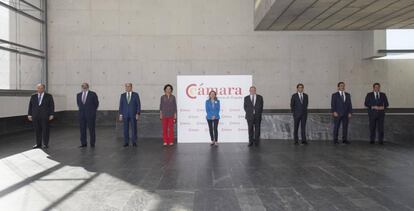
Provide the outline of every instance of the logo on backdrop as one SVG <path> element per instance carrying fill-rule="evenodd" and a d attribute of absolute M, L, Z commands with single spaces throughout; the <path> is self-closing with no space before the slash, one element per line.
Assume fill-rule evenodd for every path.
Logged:
<path fill-rule="evenodd" d="M 210 141 L 209 132 L 206 117 L 205 103 L 208 98 L 208 94 L 212 91 L 216 91 L 220 104 L 220 117 L 219 132 L 220 142 L 248 142 L 247 123 L 245 119 L 245 114 L 243 106 L 244 100 L 244 96 L 248 94 L 250 86 L 252 85 L 252 75 L 189 75 L 183 76 L 177 75 L 177 113 L 178 117 L 177 128 L 177 132 L 178 142 L 183 143 L 201 143 Z"/>
<path fill-rule="evenodd" d="M 196 99 L 198 95 L 199 96 L 206 96 L 212 91 L 216 91 L 217 95 L 224 96 L 241 96 L 243 95 L 242 91 L 242 87 L 206 87 L 205 88 L 204 83 L 202 83 L 198 85 L 196 83 L 192 83 L 187 86 L 185 90 L 186 90 L 186 94 L 188 98 L 192 99 Z"/>

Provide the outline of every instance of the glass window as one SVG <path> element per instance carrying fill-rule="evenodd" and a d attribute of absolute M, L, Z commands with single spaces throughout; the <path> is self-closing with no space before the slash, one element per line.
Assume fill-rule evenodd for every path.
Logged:
<path fill-rule="evenodd" d="M 45 83 L 46 63 L 45 53 L 46 47 L 45 31 L 46 27 L 45 14 L 45 0 L 0 0 L 0 90 L 33 90 L 35 85 L 39 83 Z"/>

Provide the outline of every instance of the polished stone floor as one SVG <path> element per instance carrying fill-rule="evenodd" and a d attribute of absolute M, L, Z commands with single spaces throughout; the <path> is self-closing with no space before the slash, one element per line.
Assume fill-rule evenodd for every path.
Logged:
<path fill-rule="evenodd" d="M 162 148 L 160 140 L 154 139 L 139 140 L 138 148 L 122 148 L 122 140 L 118 139 L 114 128 L 99 128 L 96 148 L 78 149 L 78 132 L 76 128 L 55 128 L 52 132 L 50 150 L 30 149 L 34 141 L 32 133 L 23 133 L 0 138 L 0 210 L 127 210 L 275 210 L 414 210 L 414 147 L 391 144 L 373 146 L 363 142 L 354 142 L 350 145 L 341 145 L 335 146 L 328 142 L 314 141 L 307 146 L 294 146 L 292 142 L 276 140 L 265 140 L 259 147 L 249 148 L 244 144 L 222 144 L 217 147 L 211 147 L 207 144 L 182 144 L 172 147 Z"/>

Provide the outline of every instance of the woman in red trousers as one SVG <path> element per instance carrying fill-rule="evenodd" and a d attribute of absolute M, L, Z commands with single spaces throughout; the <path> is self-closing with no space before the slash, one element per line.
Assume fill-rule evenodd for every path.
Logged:
<path fill-rule="evenodd" d="M 174 95 L 172 95 L 173 88 L 172 85 L 168 84 L 164 86 L 164 95 L 161 96 L 160 103 L 160 120 L 162 121 L 163 135 L 164 146 L 170 145 L 170 146 L 174 145 L 174 123 L 176 122 L 177 112 L 177 108 L 176 99 Z"/>

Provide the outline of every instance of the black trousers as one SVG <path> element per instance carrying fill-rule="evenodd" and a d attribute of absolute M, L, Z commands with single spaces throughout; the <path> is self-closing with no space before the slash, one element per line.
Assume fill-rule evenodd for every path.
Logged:
<path fill-rule="evenodd" d="M 338 135 L 340 126 L 342 125 L 342 139 L 343 141 L 347 141 L 348 125 L 349 119 L 347 113 L 346 115 L 335 117 L 334 118 L 334 130 L 333 135 L 334 141 L 338 141 Z"/>
<path fill-rule="evenodd" d="M 384 125 L 385 113 L 383 112 L 379 112 L 376 111 L 369 113 L 369 118 L 370 136 L 370 141 L 375 141 L 376 137 L 376 133 L 378 129 L 378 138 L 379 142 L 383 142 L 384 138 Z"/>
<path fill-rule="evenodd" d="M 294 139 L 296 143 L 299 139 L 298 135 L 299 125 L 301 126 L 301 134 L 302 142 L 306 142 L 306 128 L 307 114 L 301 114 L 303 115 L 295 116 L 294 117 Z"/>
<path fill-rule="evenodd" d="M 49 121 L 48 116 L 40 116 L 38 117 L 33 117 L 33 126 L 35 130 L 36 138 L 36 145 L 41 146 L 43 141 L 44 146 L 49 144 Z"/>
<path fill-rule="evenodd" d="M 258 143 L 260 140 L 261 121 L 261 119 L 259 118 L 255 118 L 253 119 L 248 119 L 247 121 L 248 125 L 249 143 L 253 143 L 254 142 Z"/>
<path fill-rule="evenodd" d="M 80 140 L 82 145 L 87 145 L 87 129 L 89 129 L 90 141 L 90 145 L 95 145 L 96 138 L 95 129 L 96 116 L 88 116 L 85 114 L 80 114 L 79 118 L 80 128 Z"/>
<path fill-rule="evenodd" d="M 207 120 L 209 128 L 210 138 L 211 136 L 211 141 L 216 141 L 217 143 L 218 139 L 218 128 L 219 120 L 217 119 L 213 120 Z"/>

